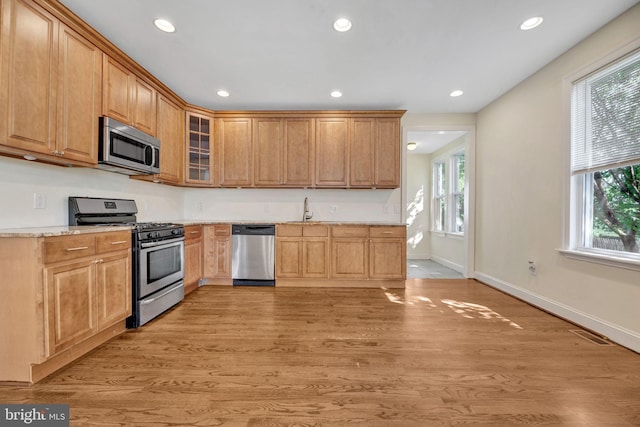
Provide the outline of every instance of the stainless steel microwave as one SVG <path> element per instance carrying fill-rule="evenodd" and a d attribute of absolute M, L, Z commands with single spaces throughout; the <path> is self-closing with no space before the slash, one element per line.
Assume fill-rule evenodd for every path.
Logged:
<path fill-rule="evenodd" d="M 155 174 L 160 172 L 160 141 L 152 136 L 111 118 L 102 116 L 98 119 L 100 128 L 99 137 L 98 168 L 129 175 Z"/>

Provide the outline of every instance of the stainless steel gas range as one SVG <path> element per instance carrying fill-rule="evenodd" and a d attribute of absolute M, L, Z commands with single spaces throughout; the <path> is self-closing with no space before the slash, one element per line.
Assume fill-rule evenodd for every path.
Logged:
<path fill-rule="evenodd" d="M 184 296 L 184 226 L 170 223 L 144 223 L 136 222 L 137 207 L 134 200 L 79 197 L 69 197 L 69 225 L 75 226 L 88 225 L 130 225 L 132 229 L 132 301 L 133 313 L 127 320 L 127 327 L 136 328 L 143 325 L 183 300 Z"/>

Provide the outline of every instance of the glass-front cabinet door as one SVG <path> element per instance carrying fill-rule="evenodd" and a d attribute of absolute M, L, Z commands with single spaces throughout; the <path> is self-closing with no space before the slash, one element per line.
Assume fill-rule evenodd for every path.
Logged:
<path fill-rule="evenodd" d="M 186 112 L 187 145 L 187 159 L 185 179 L 186 183 L 197 185 L 210 186 L 214 185 L 214 176 L 212 168 L 213 164 L 213 119 L 208 116 L 188 111 Z"/>

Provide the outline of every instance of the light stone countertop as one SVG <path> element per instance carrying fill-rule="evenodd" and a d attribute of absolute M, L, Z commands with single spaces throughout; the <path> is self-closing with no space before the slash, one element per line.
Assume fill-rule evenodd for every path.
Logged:
<path fill-rule="evenodd" d="M 91 233 L 113 232 L 133 229 L 128 225 L 120 225 L 116 226 L 61 226 L 18 228 L 0 229 L 0 238 L 13 237 L 45 237 L 86 234 Z M 345 225 L 394 226 L 407 226 L 404 224 L 399 224 L 394 222 L 372 221 L 310 221 L 306 222 L 298 221 L 268 221 L 260 220 L 250 221 L 246 220 L 236 221 L 227 221 L 219 220 L 215 221 L 201 220 L 176 220 L 172 221 L 164 221 L 186 226 L 193 225 L 237 224 L 278 224 L 307 225 Z"/>
<path fill-rule="evenodd" d="M 128 225 L 122 225 L 120 226 L 63 226 L 41 227 L 26 228 L 0 229 L 0 237 L 46 237 L 83 234 L 109 232 L 124 231 L 130 231 L 132 227 Z"/>
<path fill-rule="evenodd" d="M 396 223 L 398 222 L 373 221 L 310 221 L 304 222 L 300 220 L 284 221 L 271 221 L 257 220 L 253 221 L 249 220 L 229 221 L 219 220 L 214 221 L 206 220 L 175 220 L 170 222 L 186 226 L 193 225 L 205 225 L 228 224 L 273 224 L 277 225 L 280 224 L 303 225 L 359 225 L 382 226 L 406 226 L 406 224 Z"/>

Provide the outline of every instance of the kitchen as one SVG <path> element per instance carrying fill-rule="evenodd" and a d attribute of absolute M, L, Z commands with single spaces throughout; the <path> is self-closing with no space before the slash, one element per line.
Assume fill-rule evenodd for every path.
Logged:
<path fill-rule="evenodd" d="M 314 220 L 327 221 L 359 221 L 363 212 L 367 212 L 367 221 L 399 223 L 402 217 L 401 189 L 391 190 L 341 190 L 298 189 L 284 190 L 238 189 L 230 188 L 211 190 L 196 188 L 187 189 L 132 180 L 126 177 L 95 170 L 78 168 L 68 169 L 41 164 L 33 165 L 21 160 L 2 158 L 2 172 L 4 200 L 12 200 L 11 205 L 3 205 L 3 218 L 7 227 L 15 228 L 55 224 L 62 225 L 66 222 L 66 198 L 71 195 L 98 197 L 135 198 L 140 210 L 140 218 L 145 221 L 161 221 L 186 219 L 220 221 L 228 221 L 230 216 L 242 220 L 256 220 L 255 216 L 259 211 L 261 219 L 291 221 L 301 218 L 304 197 L 308 197 L 314 214 Z M 45 194 L 45 209 L 32 209 L 34 193 Z M 631 273 L 620 272 L 612 282 L 633 283 L 634 277 Z M 403 122 L 419 120 L 423 122 L 442 120 L 428 115 L 424 117 L 405 116 Z M 468 124 L 469 117 L 475 125 L 475 117 L 461 116 L 445 118 L 450 122 Z M 483 252 L 480 256 L 479 272 L 492 263 L 484 258 L 490 252 Z M 627 325 L 633 331 L 633 320 L 619 319 L 614 315 L 612 321 Z M 42 182 L 52 183 L 43 188 Z M 499 273 L 494 272 L 493 277 L 501 277 Z M 481 152 L 481 158 L 485 159 L 487 155 Z"/>

